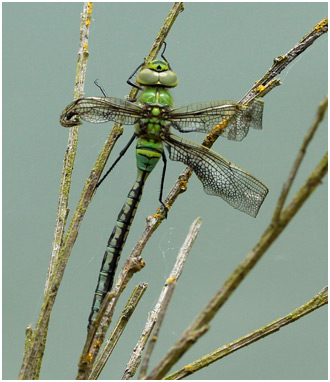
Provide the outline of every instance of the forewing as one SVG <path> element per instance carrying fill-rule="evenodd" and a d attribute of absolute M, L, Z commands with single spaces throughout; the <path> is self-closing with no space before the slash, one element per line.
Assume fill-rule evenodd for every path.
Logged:
<path fill-rule="evenodd" d="M 62 113 L 60 117 L 60 122 L 64 127 L 69 127 L 81 124 L 80 118 L 86 121 L 94 123 L 102 123 L 112 121 L 127 125 L 135 124 L 137 120 L 143 116 L 143 112 L 141 108 L 133 103 L 116 98 L 104 97 L 87 97 L 85 98 L 81 98 L 71 103 Z"/>
<path fill-rule="evenodd" d="M 241 141 L 246 136 L 250 127 L 261 129 L 262 125 L 263 101 L 255 100 L 248 106 L 241 105 L 231 100 L 225 101 L 218 101 L 206 103 L 197 103 L 174 109 L 168 113 L 168 118 L 171 122 L 173 127 L 183 133 L 194 131 L 209 133 L 215 126 L 225 120 L 223 128 L 219 134 L 231 140 Z"/>
<path fill-rule="evenodd" d="M 256 216 L 268 192 L 268 188 L 250 173 L 228 161 L 217 153 L 199 144 L 173 134 L 168 134 L 164 141 L 169 152 L 170 158 L 175 161 L 181 161 L 193 169 L 203 185 L 204 190 L 207 194 L 219 196 L 233 207 L 254 217 Z"/>

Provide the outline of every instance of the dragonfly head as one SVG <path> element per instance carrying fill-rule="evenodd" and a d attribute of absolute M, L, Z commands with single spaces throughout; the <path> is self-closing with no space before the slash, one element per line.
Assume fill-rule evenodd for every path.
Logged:
<path fill-rule="evenodd" d="M 136 79 L 136 83 L 143 86 L 153 86 L 170 87 L 174 87 L 178 84 L 178 80 L 176 74 L 170 69 L 167 61 L 163 60 L 158 60 L 158 59 L 150 62 L 147 67 L 140 72 Z"/>

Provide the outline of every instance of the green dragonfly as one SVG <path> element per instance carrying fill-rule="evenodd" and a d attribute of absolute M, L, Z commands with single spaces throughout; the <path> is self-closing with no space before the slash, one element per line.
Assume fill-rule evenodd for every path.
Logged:
<path fill-rule="evenodd" d="M 246 136 L 250 127 L 262 129 L 263 101 L 255 100 L 246 107 L 231 100 L 192 104 L 178 108 L 173 108 L 173 100 L 168 90 L 178 85 L 178 79 L 162 52 L 161 59 L 152 60 L 137 76 L 134 83 L 131 79 L 142 65 L 131 75 L 127 82 L 142 91 L 137 100 L 130 101 L 109 97 L 98 84 L 105 97 L 87 97 L 78 99 L 70 104 L 61 114 L 60 121 L 63 126 L 70 127 L 81 124 L 81 119 L 93 123 L 102 123 L 112 121 L 125 125 L 135 125 L 134 134 L 114 164 L 98 184 L 99 185 L 126 151 L 132 142 L 136 139 L 137 178 L 118 217 L 116 224 L 109 239 L 102 263 L 89 320 L 88 329 L 96 316 L 107 292 L 111 289 L 117 264 L 140 200 L 146 179 L 162 156 L 164 163 L 159 200 L 167 212 L 162 200 L 162 192 L 166 166 L 165 145 L 171 160 L 182 162 L 192 168 L 201 182 L 207 194 L 219 196 L 233 207 L 255 218 L 268 192 L 269 188 L 247 171 L 230 162 L 219 154 L 197 143 L 171 133 L 171 127 L 182 133 L 193 132 L 209 133 L 217 123 L 227 127 L 221 131 L 220 135 L 229 139 L 239 141 Z"/>

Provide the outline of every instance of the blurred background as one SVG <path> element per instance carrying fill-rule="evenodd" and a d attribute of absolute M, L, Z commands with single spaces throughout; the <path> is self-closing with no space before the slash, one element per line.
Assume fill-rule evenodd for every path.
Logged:
<path fill-rule="evenodd" d="M 68 133 L 58 122 L 60 113 L 72 100 L 79 40 L 81 3 L 3 3 L 3 362 L 3 379 L 16 379 L 22 360 L 26 325 L 35 324 L 40 308 L 51 251 L 60 180 Z M 282 187 L 319 104 L 327 93 L 327 35 L 322 37 L 279 75 L 282 85 L 265 97 L 263 131 L 252 130 L 241 143 L 219 139 L 212 148 L 229 160 L 247 170 L 267 185 L 270 191 L 256 219 L 235 210 L 219 198 L 206 195 L 197 177 L 193 174 L 186 193 L 179 197 L 166 220 L 152 237 L 142 255 L 148 265 L 133 278 L 118 306 L 115 321 L 136 283 L 146 281 L 149 286 L 101 377 L 105 379 L 119 379 L 144 326 L 148 311 L 153 308 L 193 220 L 198 216 L 202 216 L 202 227 L 179 281 L 151 361 L 154 366 L 253 247 L 269 222 Z M 166 57 L 179 78 L 179 86 L 172 91 L 176 106 L 199 102 L 231 99 L 238 101 L 271 66 L 274 58 L 287 52 L 317 23 L 327 16 L 327 3 L 186 3 L 167 39 Z M 310 299 L 327 284 L 327 180 L 311 196 L 287 228 L 212 321 L 210 330 L 180 361 L 172 371 L 289 313 Z M 77 363 L 85 340 L 87 321 L 105 247 L 120 209 L 135 179 L 135 154 L 133 146 L 97 192 L 86 214 L 68 264 L 52 314 L 40 379 L 74 379 L 77 371 Z M 94 3 L 89 43 L 89 56 L 85 92 L 85 96 L 102 95 L 92 82 L 97 78 L 111 97 L 125 98 L 130 89 L 125 81 L 147 54 L 172 4 L 168 3 L 121 3 Z M 192 379 L 327 379 L 327 308 L 323 307 L 280 331 L 198 372 Z M 70 220 L 85 181 L 113 124 L 94 125 L 85 123 L 81 126 L 70 197 Z M 162 166 L 157 166 L 148 180 L 120 262 L 120 268 L 144 229 L 146 216 L 156 213 Z M 294 195 L 327 150 L 326 118 L 310 145 L 288 199 Z M 185 165 L 169 161 L 164 190 L 166 195 Z M 113 151 L 107 167 L 113 162 L 132 134 L 132 127 L 128 126 Z M 186 134 L 189 139 L 202 142 L 203 134 Z"/>

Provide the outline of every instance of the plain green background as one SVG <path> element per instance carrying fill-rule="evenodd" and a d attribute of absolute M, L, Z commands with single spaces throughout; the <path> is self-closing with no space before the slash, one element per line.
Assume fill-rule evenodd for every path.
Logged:
<path fill-rule="evenodd" d="M 51 250 L 60 178 L 68 133 L 58 122 L 60 112 L 72 101 L 82 3 L 3 3 L 3 322 L 3 379 L 16 379 L 22 359 L 26 325 L 37 321 Z M 135 276 L 126 291 L 126 298 L 138 282 L 147 281 L 149 287 L 102 375 L 102 379 L 120 379 L 145 322 L 147 312 L 153 308 L 191 223 L 198 216 L 202 217 L 202 228 L 177 286 L 152 359 L 154 365 L 253 247 L 269 222 L 283 183 L 319 104 L 327 93 L 327 36 L 323 36 L 279 75 L 282 85 L 265 97 L 263 131 L 253 131 L 240 143 L 219 139 L 212 148 L 231 161 L 252 173 L 266 184 L 270 191 L 256 219 L 235 210 L 220 199 L 205 194 L 196 176 L 191 177 L 186 193 L 180 197 L 161 226 L 149 242 L 143 254 L 147 267 Z M 273 58 L 286 53 L 318 22 L 327 15 L 327 3 L 185 3 L 185 10 L 178 18 L 168 37 L 167 57 L 179 78 L 179 86 L 172 92 L 177 106 L 203 101 L 227 99 L 239 100 L 272 64 Z M 212 321 L 210 331 L 184 356 L 173 370 L 290 312 L 310 299 L 327 284 L 327 179 L 317 189 L 287 228 Z M 98 191 L 89 207 L 68 264 L 52 314 L 40 379 L 72 379 L 76 376 L 78 358 L 85 340 L 87 319 L 105 246 L 119 211 L 135 178 L 135 155 L 133 147 Z M 111 96 L 121 98 L 128 94 L 127 78 L 146 55 L 172 3 L 95 3 L 90 31 L 88 68 L 85 91 L 86 96 L 101 95 L 93 83 L 97 77 Z M 323 307 L 292 325 L 198 372 L 192 379 L 327 379 L 327 309 Z M 81 127 L 69 208 L 74 210 L 83 185 L 112 124 L 96 125 L 86 123 Z M 157 208 L 161 169 L 160 165 L 149 178 L 132 228 L 122 255 L 120 267 L 144 228 L 146 216 L 154 214 Z M 324 120 L 310 145 L 289 197 L 293 196 L 327 150 L 326 122 Z M 185 165 L 169 161 L 165 185 L 165 195 Z M 131 135 L 133 129 L 127 126 L 108 164 L 114 160 Z M 188 138 L 201 142 L 203 134 L 186 134 Z M 125 302 L 124 297 L 118 306 L 117 317 Z"/>

